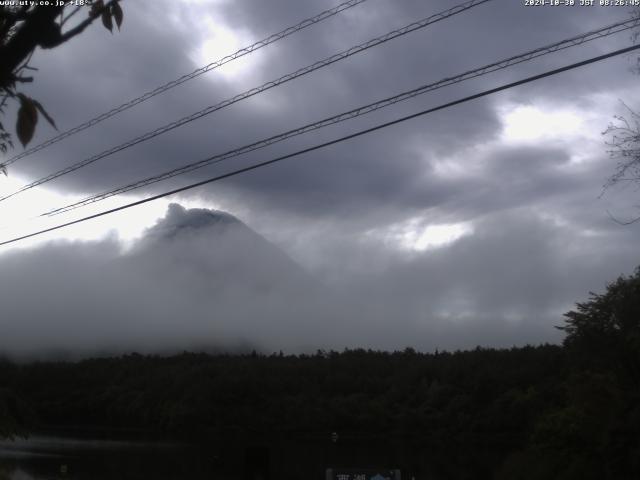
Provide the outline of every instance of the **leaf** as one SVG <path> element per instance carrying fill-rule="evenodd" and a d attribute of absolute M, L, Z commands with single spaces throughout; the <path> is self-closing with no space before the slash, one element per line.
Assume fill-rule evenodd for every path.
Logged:
<path fill-rule="evenodd" d="M 119 31 L 123 20 L 123 13 L 122 8 L 121 8 L 119 3 L 117 1 L 112 4 L 111 8 L 113 17 L 115 20 Z"/>
<path fill-rule="evenodd" d="M 18 111 L 16 129 L 17 135 L 24 148 L 24 146 L 32 139 L 38 119 L 38 111 L 32 100 L 28 97 L 22 94 L 18 94 L 18 98 L 20 99 L 20 107 Z"/>
<path fill-rule="evenodd" d="M 90 17 L 95 18 L 99 15 L 100 15 L 102 10 L 104 6 L 103 0 L 98 0 L 94 2 L 93 2 L 91 6 L 90 11 L 89 13 Z"/>
<path fill-rule="evenodd" d="M 32 99 L 32 101 L 35 106 L 39 112 L 43 115 L 50 125 L 54 127 L 54 129 L 58 130 L 54 120 L 53 119 L 45 110 L 41 103 L 37 101 Z"/>
<path fill-rule="evenodd" d="M 104 25 L 111 33 L 113 29 L 113 25 L 110 11 L 108 9 L 104 9 L 102 12 L 101 17 L 103 25 Z"/>

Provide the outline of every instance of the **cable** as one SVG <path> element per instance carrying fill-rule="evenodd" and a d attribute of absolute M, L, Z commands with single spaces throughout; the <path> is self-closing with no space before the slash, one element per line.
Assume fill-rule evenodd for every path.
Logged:
<path fill-rule="evenodd" d="M 129 141 L 95 155 L 24 186 L 11 194 L 1 197 L 0 202 L 24 191 L 47 182 L 93 163 L 101 159 L 162 134 L 221 109 L 257 94 L 351 56 L 373 47 L 432 24 L 491 0 L 472 0 L 447 10 L 388 33 L 382 36 L 373 39 L 291 73 L 247 91 L 190 115 L 146 133 Z"/>
<path fill-rule="evenodd" d="M 269 82 L 187 116 L 151 131 L 126 142 L 62 169 L 28 184 L 8 195 L 1 197 L 1 202 L 22 192 L 50 181 L 84 167 L 106 157 L 153 138 L 250 97 L 334 63 L 391 40 L 445 19 L 474 7 L 493 0 L 472 0 L 431 16 L 358 45 Z"/>
<path fill-rule="evenodd" d="M 88 197 L 74 203 L 48 211 L 39 216 L 51 216 L 67 212 L 107 198 L 139 188 L 216 163 L 254 151 L 302 134 L 364 115 L 425 93 L 534 59 L 544 55 L 568 48 L 615 33 L 635 27 L 640 24 L 640 19 L 635 19 L 618 23 L 518 55 L 451 77 L 366 105 L 262 140 L 180 167 L 117 188 L 112 190 Z"/>
<path fill-rule="evenodd" d="M 0 167 L 6 167 L 19 160 L 86 129 L 90 128 L 103 121 L 134 106 L 144 102 L 153 97 L 234 60 L 269 45 L 303 29 L 320 22 L 368 0 L 350 0 L 330 9 L 322 12 L 313 17 L 304 20 L 283 30 L 211 63 L 143 94 L 125 103 L 55 136 L 44 142 L 30 148 L 2 163 Z"/>
<path fill-rule="evenodd" d="M 68 222 L 25 235 L 0 242 L 0 246 L 9 244 L 96 218 L 120 211 L 178 193 L 211 183 L 272 164 L 354 138 L 431 113 L 528 83 L 616 56 L 640 49 L 640 45 L 634 45 L 583 61 L 575 63 L 494 88 L 406 116 L 317 145 L 269 160 L 223 174 L 147 198 Z"/>

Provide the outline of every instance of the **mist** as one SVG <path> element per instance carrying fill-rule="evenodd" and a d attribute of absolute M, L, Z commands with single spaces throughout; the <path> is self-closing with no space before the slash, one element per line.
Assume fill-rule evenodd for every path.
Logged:
<path fill-rule="evenodd" d="M 230 214 L 206 209 L 187 209 L 173 203 L 164 217 L 130 246 L 113 235 L 98 241 L 57 241 L 29 249 L 10 251 L 0 256 L 0 302 L 2 306 L 0 352 L 13 358 L 82 357 L 130 352 L 167 353 L 183 350 L 289 352 L 313 352 L 317 349 L 367 348 L 392 350 L 412 347 L 421 350 L 473 348 L 478 345 L 496 347 L 560 341 L 561 337 L 554 327 L 562 322 L 562 313 L 583 295 L 607 265 L 583 250 L 558 252 L 557 243 L 563 241 L 556 228 L 530 219 L 511 219 L 508 232 L 491 222 L 476 225 L 474 232 L 444 246 L 422 252 L 404 252 L 372 241 L 334 247 L 332 258 L 324 257 L 332 269 L 314 270 L 311 262 L 304 266 Z M 628 253 L 621 250 L 618 261 L 621 268 Z"/>

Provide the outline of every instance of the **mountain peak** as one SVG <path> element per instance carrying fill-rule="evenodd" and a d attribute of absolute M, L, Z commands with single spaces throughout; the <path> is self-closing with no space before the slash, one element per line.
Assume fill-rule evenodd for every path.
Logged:
<path fill-rule="evenodd" d="M 222 211 L 200 208 L 187 209 L 179 204 L 175 203 L 171 203 L 164 218 L 147 230 L 147 236 L 159 238 L 172 238 L 183 233 L 192 232 L 215 226 L 223 228 L 234 225 L 239 226 L 244 224 L 234 216 L 228 213 Z"/>
<path fill-rule="evenodd" d="M 214 287 L 219 291 L 233 285 L 242 293 L 247 291 L 267 293 L 276 290 L 289 291 L 293 289 L 300 289 L 308 285 L 315 284 L 301 267 L 280 249 L 232 215 L 221 211 L 200 208 L 188 209 L 174 202 L 169 206 L 165 216 L 146 231 L 127 258 L 128 262 L 141 260 L 153 270 L 149 275 L 158 276 L 164 267 L 155 260 L 159 254 L 168 260 L 173 269 L 196 272 L 201 278 L 201 287 L 208 291 Z M 178 281 L 182 281 L 182 277 L 178 275 Z"/>

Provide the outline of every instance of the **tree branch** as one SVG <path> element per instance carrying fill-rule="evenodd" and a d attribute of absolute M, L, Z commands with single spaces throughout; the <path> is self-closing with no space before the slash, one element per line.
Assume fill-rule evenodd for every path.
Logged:
<path fill-rule="evenodd" d="M 59 43 L 49 48 L 51 48 L 56 46 L 67 41 L 77 35 L 81 33 L 99 17 L 101 16 L 103 12 L 108 11 L 111 7 L 112 4 L 117 3 L 117 0 L 111 0 L 93 14 L 70 30 L 61 35 Z"/>
<path fill-rule="evenodd" d="M 77 6 L 71 13 L 62 19 L 60 25 L 61 27 L 70 19 L 80 10 L 84 7 L 82 6 Z"/>
<path fill-rule="evenodd" d="M 628 221 L 624 221 L 620 220 L 613 215 L 609 210 L 605 210 L 610 218 L 616 223 L 623 226 L 627 226 L 635 223 L 639 221 L 640 221 L 640 216 Z"/>
<path fill-rule="evenodd" d="M 36 47 L 46 41 L 46 37 L 55 34 L 55 29 L 58 28 L 55 20 L 64 7 L 62 6 L 45 6 L 43 7 L 37 7 L 29 13 L 29 18 L 25 20 L 17 31 L 5 45 L 0 46 L 0 57 L 1 61 L 0 70 L 0 82 L 4 84 L 12 73 Z"/>

